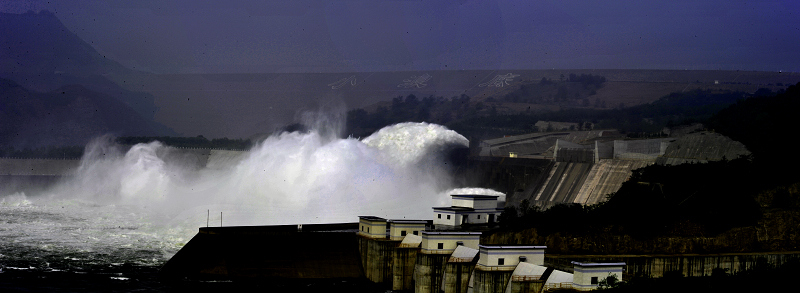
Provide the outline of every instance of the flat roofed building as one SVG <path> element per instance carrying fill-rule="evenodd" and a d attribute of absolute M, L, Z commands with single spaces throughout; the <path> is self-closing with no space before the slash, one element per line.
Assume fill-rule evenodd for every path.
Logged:
<path fill-rule="evenodd" d="M 425 231 L 425 227 L 428 221 L 422 220 L 388 220 L 389 228 L 389 239 L 394 240 L 402 240 L 407 235 L 421 235 L 421 231 Z"/>
<path fill-rule="evenodd" d="M 359 230 L 358 234 L 365 237 L 372 238 L 386 238 L 387 234 L 387 223 L 386 219 L 378 217 L 370 216 L 359 216 Z"/>
<path fill-rule="evenodd" d="M 425 254 L 451 254 L 459 244 L 459 242 L 464 246 L 475 249 L 478 249 L 481 232 L 442 232 L 422 231 L 422 237 L 421 252 Z"/>
<path fill-rule="evenodd" d="M 502 212 L 503 208 L 498 208 L 498 196 L 482 195 L 451 195 L 452 199 L 452 207 L 434 207 L 434 225 L 443 225 L 456 227 L 465 224 L 481 224 L 494 223 Z"/>
<path fill-rule="evenodd" d="M 517 265 L 521 262 L 525 262 L 538 265 L 543 265 L 546 246 L 489 246 L 479 245 L 480 256 L 476 268 L 483 270 L 514 270 Z"/>
<path fill-rule="evenodd" d="M 623 279 L 623 268 L 626 264 L 624 262 L 608 263 L 583 263 L 574 261 L 572 262 L 574 270 L 573 288 L 580 290 L 592 290 L 597 288 L 600 281 L 607 278 L 608 276 L 615 275 L 618 281 Z"/>

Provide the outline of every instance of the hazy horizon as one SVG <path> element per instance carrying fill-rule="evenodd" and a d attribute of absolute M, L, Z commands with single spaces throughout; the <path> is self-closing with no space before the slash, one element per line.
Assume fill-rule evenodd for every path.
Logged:
<path fill-rule="evenodd" d="M 245 2 L 227 3 L 184 1 L 151 1 L 130 3 L 126 1 L 81 1 L 59 2 L 22 0 L 0 3 L 0 12 L 15 13 L 46 10 L 53 12 L 69 29 L 104 55 L 132 69 L 156 73 L 381 72 L 390 71 L 500 69 L 622 69 L 800 71 L 800 63 L 794 54 L 800 50 L 800 3 L 789 1 L 722 1 L 653 3 L 546 1 L 468 1 L 446 2 L 382 1 L 335 1 Z"/>
<path fill-rule="evenodd" d="M 88 1 L 55 2 L 34 0 L 0 2 L 0 13 L 51 12 L 64 27 L 49 17 L 33 18 L 6 26 L 8 50 L 0 51 L 7 77 L 34 91 L 49 92 L 67 84 L 79 84 L 116 98 L 147 119 L 160 123 L 182 136 L 248 138 L 259 137 L 298 121 L 304 112 L 334 107 L 346 110 L 367 107 L 409 94 L 447 98 L 464 94 L 479 102 L 493 95 L 504 95 L 506 90 L 481 85 L 498 76 L 511 74 L 510 87 L 537 82 L 544 77 L 559 80 L 563 75 L 601 72 L 610 81 L 684 83 L 650 90 L 628 85 L 605 88 L 587 99 L 590 105 L 601 99 L 611 105 L 647 103 L 669 93 L 689 89 L 688 83 L 754 83 L 754 87 L 730 89 L 751 92 L 762 86 L 797 83 L 800 61 L 795 55 L 800 49 L 800 4 L 788 1 L 734 2 L 717 0 L 704 2 L 637 3 L 588 1 L 467 1 L 445 2 L 388 1 L 245 1 L 229 3 L 186 1 Z M 620 73 L 613 70 L 710 70 L 712 74 L 664 72 L 641 74 Z M 770 72 L 778 78 L 753 80 L 737 70 Z M 423 82 L 410 88 L 403 85 L 418 78 Z M 121 70 L 115 62 L 136 72 Z M 116 122 L 112 119 L 91 125 Z M 33 122 L 22 123 L 18 131 Z M 43 126 L 68 124 L 51 122 Z M 639 96 L 626 101 L 634 93 Z"/>

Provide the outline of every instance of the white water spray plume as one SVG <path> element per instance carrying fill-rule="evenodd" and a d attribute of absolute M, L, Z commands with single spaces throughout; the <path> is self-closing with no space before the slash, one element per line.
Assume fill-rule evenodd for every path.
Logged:
<path fill-rule="evenodd" d="M 87 251 L 115 250 L 123 247 L 161 250 L 167 257 L 175 252 L 203 226 L 232 226 L 356 222 L 361 214 L 397 219 L 431 219 L 433 206 L 450 206 L 450 194 L 493 194 L 497 192 L 484 189 L 453 189 L 453 180 L 444 159 L 448 150 L 467 147 L 469 141 L 459 134 L 442 126 L 424 123 L 401 123 L 383 129 L 364 139 L 334 137 L 333 131 L 285 132 L 273 135 L 258 143 L 250 151 L 206 151 L 207 162 L 198 163 L 198 152 L 167 147 L 158 142 L 135 145 L 125 152 L 108 137 L 99 138 L 88 145 L 77 172 L 43 194 L 27 196 L 23 193 L 0 194 L 0 209 L 8 226 L 0 236 L 22 243 L 56 243 L 48 249 Z"/>
<path fill-rule="evenodd" d="M 88 145 L 77 174 L 49 192 L 49 199 L 77 199 L 103 204 L 140 206 L 162 215 L 171 215 L 176 218 L 203 218 L 195 223 L 205 225 L 208 210 L 213 214 L 224 213 L 226 225 L 253 225 L 340 222 L 353 222 L 360 215 L 373 215 L 394 218 L 430 218 L 430 206 L 448 201 L 440 195 L 453 184 L 441 156 L 448 148 L 468 146 L 467 139 L 455 132 L 439 125 L 423 123 L 402 123 L 387 127 L 362 140 L 334 138 L 314 130 L 306 133 L 286 132 L 268 137 L 243 154 L 231 155 L 229 166 L 193 170 L 180 155 L 180 151 L 155 142 L 135 145 L 125 153 L 107 137 L 97 139 Z"/>

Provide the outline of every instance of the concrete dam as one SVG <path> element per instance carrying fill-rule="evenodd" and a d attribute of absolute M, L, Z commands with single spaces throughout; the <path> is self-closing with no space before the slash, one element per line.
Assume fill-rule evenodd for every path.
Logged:
<path fill-rule="evenodd" d="M 472 175 L 464 180 L 472 185 L 492 188 L 508 194 L 507 204 L 515 206 L 524 200 L 545 208 L 561 203 L 595 204 L 604 201 L 608 195 L 616 192 L 635 170 L 653 164 L 672 165 L 733 159 L 750 153 L 743 145 L 713 132 L 698 132 L 681 135 L 677 137 L 637 140 L 630 140 L 613 130 L 591 130 L 536 133 L 473 142 L 473 148 L 467 168 Z M 73 176 L 81 168 L 82 160 L 73 159 L 0 158 L 0 192 L 8 193 L 44 189 L 66 176 Z M 236 165 L 247 155 L 248 151 L 165 147 L 158 156 L 166 162 L 196 171 L 202 169 L 223 170 Z"/>
<path fill-rule="evenodd" d="M 419 292 L 540 292 L 545 289 L 564 288 L 592 289 L 597 287 L 597 279 L 612 272 L 622 278 L 624 263 L 573 263 L 570 273 L 544 266 L 544 246 L 519 245 L 503 246 L 480 244 L 481 232 L 431 230 L 431 222 L 412 220 L 388 220 L 366 216 L 357 223 L 267 226 L 200 228 L 199 233 L 162 267 L 161 274 L 169 279 L 220 280 L 263 283 L 286 283 L 330 279 L 372 283 L 384 289 Z M 582 272 L 583 267 L 590 268 L 593 272 Z"/>
<path fill-rule="evenodd" d="M 697 132 L 666 138 L 630 140 L 612 130 L 583 131 L 535 133 L 481 141 L 473 148 L 473 159 L 488 179 L 487 184 L 509 194 L 507 205 L 518 206 L 524 199 L 542 208 L 564 203 L 589 205 L 605 201 L 607 196 L 617 191 L 630 177 L 634 170 L 654 164 L 673 165 L 725 160 L 748 155 L 749 151 L 740 143 L 713 132 Z"/>
<path fill-rule="evenodd" d="M 687 277 L 711 276 L 717 268 L 733 274 L 767 264 L 778 266 L 799 258 L 798 252 L 713 254 L 703 255 L 545 255 L 547 247 L 524 244 L 500 244 L 482 243 L 481 233 L 459 230 L 440 231 L 430 221 L 408 220 L 389 220 L 364 215 L 358 223 L 200 228 L 199 233 L 162 267 L 161 273 L 165 278 L 174 279 L 211 280 L 269 284 L 302 284 L 324 280 L 333 280 L 371 283 L 378 288 L 412 292 L 541 292 L 553 289 L 575 289 L 581 291 L 596 289 L 599 281 L 612 274 L 623 280 L 629 280 L 633 277 L 663 277 L 668 274 L 680 274 Z"/>

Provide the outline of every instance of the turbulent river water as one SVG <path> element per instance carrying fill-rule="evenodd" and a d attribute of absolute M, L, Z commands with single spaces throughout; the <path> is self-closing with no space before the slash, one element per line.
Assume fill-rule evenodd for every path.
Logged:
<path fill-rule="evenodd" d="M 88 145 L 77 173 L 43 192 L 0 194 L 0 288 L 13 291 L 103 291 L 111 287 L 121 291 L 144 290 L 167 291 L 189 287 L 201 290 L 232 285 L 164 282 L 158 278 L 158 268 L 180 249 L 203 226 L 259 225 L 338 222 L 354 222 L 360 214 L 394 218 L 430 218 L 430 207 L 449 204 L 448 194 L 454 186 L 442 154 L 449 149 L 468 146 L 466 138 L 441 126 L 423 123 L 403 123 L 385 128 L 364 139 L 340 138 L 318 131 L 287 133 L 272 136 L 257 144 L 242 157 L 224 168 L 208 169 L 193 169 L 184 164 L 174 150 L 156 142 L 134 146 L 127 151 L 103 138 Z M 463 189 L 459 193 L 477 192 Z"/>

